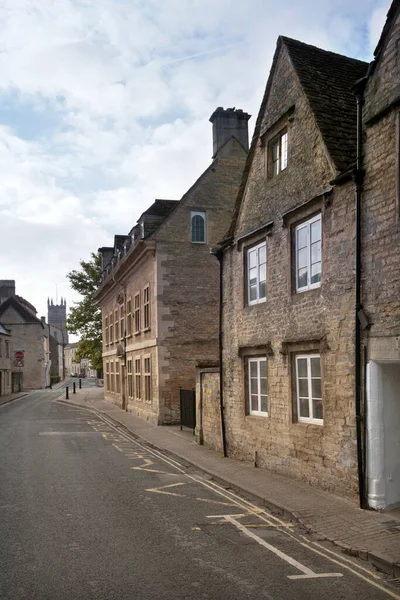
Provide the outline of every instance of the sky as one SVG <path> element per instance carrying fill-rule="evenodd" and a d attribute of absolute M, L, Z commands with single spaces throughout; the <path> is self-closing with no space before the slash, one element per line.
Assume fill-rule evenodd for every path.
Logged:
<path fill-rule="evenodd" d="M 38 315 L 47 315 L 47 297 L 66 297 L 69 306 L 80 297 L 70 289 L 66 275 L 100 247 L 113 245 L 113 235 L 127 233 L 144 210 L 157 198 L 179 199 L 212 160 L 212 129 L 208 119 L 217 106 L 241 108 L 252 115 L 249 125 L 251 135 L 271 65 L 278 34 L 370 62 L 391 0 L 205 0 L 0 0 L 0 279 L 16 279 L 17 292 L 37 307 Z"/>

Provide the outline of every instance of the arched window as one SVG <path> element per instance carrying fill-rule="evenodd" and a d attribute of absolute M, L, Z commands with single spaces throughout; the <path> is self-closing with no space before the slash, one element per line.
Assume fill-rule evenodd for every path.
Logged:
<path fill-rule="evenodd" d="M 191 241 L 195 243 L 206 243 L 206 214 L 203 212 L 191 212 Z"/>

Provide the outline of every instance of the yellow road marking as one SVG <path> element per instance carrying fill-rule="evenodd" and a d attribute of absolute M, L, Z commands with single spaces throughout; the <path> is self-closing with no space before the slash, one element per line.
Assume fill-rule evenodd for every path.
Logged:
<path fill-rule="evenodd" d="M 231 503 L 223 502 L 215 500 L 202 498 L 196 498 L 197 501 L 222 505 L 227 506 L 231 506 Z"/>
<path fill-rule="evenodd" d="M 184 497 L 184 495 L 177 493 L 167 491 L 163 491 L 167 488 L 170 488 L 185 485 L 185 483 L 173 483 L 175 484 L 170 484 L 157 488 L 152 488 L 146 489 L 146 491 L 151 492 L 163 494 L 167 495 Z"/>
<path fill-rule="evenodd" d="M 241 506 L 264 521 L 272 525 L 273 523 L 262 515 L 259 508 L 247 501 L 232 493 L 229 497 L 225 492 L 225 490 L 216 484 L 210 484 L 186 473 L 181 467 L 180 463 L 172 459 L 168 459 L 159 452 L 151 450 L 125 434 L 121 432 L 120 435 L 130 442 L 135 444 L 150 454 L 165 462 L 193 481 L 198 483 L 203 486 L 226 498 L 232 505 Z M 400 596 L 394 593 L 383 586 L 364 576 L 342 562 L 341 560 L 352 563 L 349 559 L 340 557 L 340 561 L 337 561 L 327 554 L 318 550 L 307 543 L 302 542 L 288 531 L 293 526 L 284 522 L 278 518 L 265 511 L 261 511 L 277 522 L 280 523 L 282 527 L 281 531 L 292 538 L 298 543 L 325 558 L 335 564 L 346 569 L 355 575 L 388 595 L 396 600 L 400 600 Z M 99 419 L 108 424 L 117 431 L 114 425 L 110 423 L 100 414 L 96 413 Z M 354 564 L 357 568 L 364 568 Z M 234 500 L 233 497 L 241 501 Z M 236 517 L 239 515 L 231 515 Z M 316 544 L 312 541 L 311 544 Z"/>

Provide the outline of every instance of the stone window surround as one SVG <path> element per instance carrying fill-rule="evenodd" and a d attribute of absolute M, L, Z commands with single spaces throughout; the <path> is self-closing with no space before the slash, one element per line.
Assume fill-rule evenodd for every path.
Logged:
<path fill-rule="evenodd" d="M 321 288 L 323 285 L 324 261 L 323 241 L 324 241 L 323 231 L 324 217 L 326 209 L 331 205 L 333 188 L 329 188 L 298 206 L 288 211 L 282 215 L 282 226 L 288 230 L 288 242 L 290 250 L 290 281 L 289 292 L 292 302 L 301 301 L 303 294 L 319 296 Z M 321 275 L 321 280 L 320 285 L 297 292 L 296 286 L 296 227 L 318 215 L 321 214 L 321 252 L 322 256 Z"/>
<path fill-rule="evenodd" d="M 136 401 L 141 401 L 142 399 L 142 393 L 141 370 L 141 356 L 135 356 L 134 358 L 135 372 L 134 370 L 135 376 L 135 380 L 134 378 L 135 383 L 134 390 L 134 397 Z"/>
<path fill-rule="evenodd" d="M 245 287 L 246 305 L 251 306 L 262 303 L 266 302 L 267 298 L 267 241 L 265 237 L 259 241 L 253 244 L 249 245 L 244 248 L 245 252 L 244 258 L 245 270 L 245 275 L 246 285 Z M 252 251 L 261 249 L 263 246 L 265 249 L 265 269 L 266 273 L 265 286 L 265 296 L 259 297 L 260 288 L 259 269 L 260 265 L 259 260 L 259 255 L 257 252 L 257 297 L 254 301 L 250 299 L 250 292 L 249 253 Z"/>
<path fill-rule="evenodd" d="M 318 213 L 307 219 L 293 225 L 294 247 L 294 255 L 296 278 L 295 285 L 296 293 L 303 293 L 312 289 L 320 288 L 321 284 L 322 272 L 322 245 L 323 241 L 322 230 L 322 213 L 318 211 Z M 312 283 L 311 279 L 312 275 L 312 267 L 314 263 L 311 262 L 311 252 L 312 240 L 311 238 L 312 224 L 319 221 L 320 225 L 320 235 L 319 242 L 321 247 L 320 254 L 320 261 L 315 261 L 321 263 L 320 270 L 320 279 L 318 282 Z M 298 256 L 299 252 L 298 245 L 298 232 L 306 227 L 307 225 L 307 244 L 305 247 L 307 254 L 307 285 L 300 286 L 298 278 L 299 267 L 298 264 Z"/>
<path fill-rule="evenodd" d="M 207 212 L 203 209 L 192 209 L 190 212 L 190 242 L 194 244 L 206 244 L 207 242 Z M 196 216 L 200 216 L 204 221 L 204 239 L 202 240 L 193 240 L 193 235 L 192 224 L 193 220 Z"/>
<path fill-rule="evenodd" d="M 247 356 L 246 359 L 247 367 L 246 371 L 247 377 L 246 384 L 248 396 L 247 405 L 249 416 L 255 416 L 268 417 L 269 412 L 268 399 L 269 401 L 268 386 L 268 360 L 266 355 L 256 356 Z M 255 379 L 251 375 L 250 365 L 253 363 L 257 365 L 257 382 L 258 410 L 254 410 L 252 407 L 251 379 Z M 261 394 L 261 362 L 265 362 L 266 377 L 265 375 L 267 389 L 265 394 Z M 261 397 L 262 395 L 266 396 L 267 402 L 267 411 L 262 411 Z"/>
<path fill-rule="evenodd" d="M 323 425 L 323 417 L 322 419 L 315 417 L 313 412 L 312 416 L 305 417 L 300 415 L 300 405 L 299 382 L 298 363 L 299 359 L 307 359 L 307 369 L 308 391 L 308 404 L 310 413 L 313 411 L 312 402 L 313 397 L 312 392 L 312 366 L 311 359 L 319 359 L 320 373 L 319 378 L 321 382 L 321 398 L 315 397 L 315 399 L 320 399 L 323 407 L 322 378 L 322 366 L 321 355 L 317 352 L 305 353 L 295 353 L 293 358 L 295 363 L 293 371 L 295 380 L 296 394 L 296 405 L 297 421 L 300 423 L 320 425 Z"/>
<path fill-rule="evenodd" d="M 265 177 L 267 181 L 277 180 L 277 178 L 287 171 L 289 160 L 290 136 L 290 130 L 294 117 L 295 105 L 293 104 L 270 125 L 262 130 L 260 137 L 260 145 L 266 149 L 264 160 Z M 280 173 L 273 175 L 273 162 L 272 147 L 278 138 L 286 133 L 287 135 L 287 148 L 286 167 L 278 172 Z"/>
<path fill-rule="evenodd" d="M 267 364 L 267 373 L 268 371 L 268 358 L 273 355 L 272 347 L 270 342 L 265 342 L 267 343 L 250 346 L 249 345 L 243 346 L 239 346 L 238 353 L 242 360 L 242 367 L 244 387 L 244 395 L 243 416 L 247 419 L 254 419 L 258 421 L 262 419 L 270 418 L 270 411 L 262 415 L 255 415 L 250 412 L 249 380 L 248 360 L 252 358 L 266 358 Z M 268 396 L 268 404 L 269 402 L 269 394 Z M 268 385 L 268 378 L 267 380 L 267 387 Z"/>
<path fill-rule="evenodd" d="M 325 334 L 313 336 L 312 338 L 284 340 L 281 345 L 280 353 L 288 364 L 288 374 L 291 384 L 291 396 L 292 418 L 292 424 L 296 426 L 314 426 L 319 429 L 325 425 L 325 420 L 317 423 L 314 421 L 301 421 L 298 419 L 297 396 L 296 367 L 295 363 L 296 357 L 302 354 L 306 355 L 315 354 L 320 355 L 321 375 L 322 403 L 323 407 L 323 414 L 325 414 L 324 379 L 324 355 L 330 349 Z"/>

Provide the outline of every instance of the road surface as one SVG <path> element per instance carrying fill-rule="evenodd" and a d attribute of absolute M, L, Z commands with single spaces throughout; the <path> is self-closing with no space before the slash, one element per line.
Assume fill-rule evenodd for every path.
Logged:
<path fill-rule="evenodd" d="M 400 589 L 389 586 L 363 563 L 334 552 L 334 548 L 305 536 L 301 530 L 257 507 L 216 484 L 201 473 L 139 443 L 99 414 L 57 402 L 61 390 L 44 390 L 0 407 L 0 600 L 7 600 L 150 600 L 163 599 L 212 600 L 306 600 L 323 598 L 327 600 L 400 600 Z"/>

